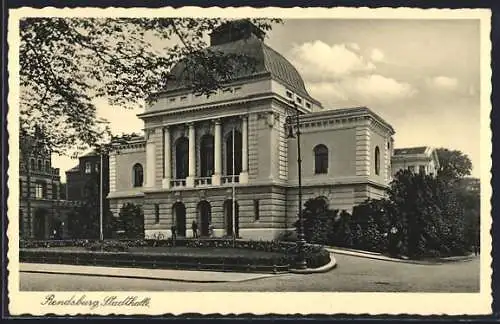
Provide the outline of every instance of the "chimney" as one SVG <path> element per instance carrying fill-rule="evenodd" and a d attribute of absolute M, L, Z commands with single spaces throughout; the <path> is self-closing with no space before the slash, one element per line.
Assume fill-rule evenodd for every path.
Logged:
<path fill-rule="evenodd" d="M 226 22 L 214 29 L 210 36 L 210 42 L 211 46 L 219 45 L 236 41 L 249 38 L 253 35 L 260 39 L 263 39 L 265 34 L 261 29 L 256 26 L 248 19 L 240 19 Z"/>

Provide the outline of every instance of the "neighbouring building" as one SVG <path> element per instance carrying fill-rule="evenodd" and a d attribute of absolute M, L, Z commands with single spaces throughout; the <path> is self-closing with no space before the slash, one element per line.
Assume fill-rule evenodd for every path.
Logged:
<path fill-rule="evenodd" d="M 418 147 L 400 148 L 395 149 L 391 159 L 392 165 L 392 171 L 393 175 L 403 169 L 408 169 L 408 170 L 416 173 L 418 172 L 431 175 L 436 175 L 439 168 L 439 158 L 435 149 L 427 146 L 422 146 Z"/>
<path fill-rule="evenodd" d="M 42 239 L 57 238 L 67 238 L 69 234 L 68 229 L 68 214 L 75 203 L 64 199 L 61 190 L 62 186 L 60 180 L 59 169 L 52 167 L 51 155 L 47 152 L 42 152 L 38 154 L 28 153 L 24 153 L 20 149 L 20 163 L 19 186 L 20 199 L 19 212 L 19 232 L 20 238 Z M 21 139 L 20 145 L 25 145 L 29 139 Z"/>
<path fill-rule="evenodd" d="M 239 21 L 222 25 L 211 34 L 211 48 L 228 53 L 243 53 L 256 59 L 256 68 L 250 73 L 243 73 L 224 89 L 209 97 L 192 93 L 182 79 L 187 69 L 181 61 L 171 72 L 175 77 L 163 92 L 155 94 L 154 99 L 138 117 L 144 121 L 145 135 L 118 146 L 110 155 L 110 191 L 108 197 L 113 214 L 117 215 L 123 203 L 132 202 L 143 206 L 146 237 L 161 233 L 169 236 L 171 225 L 176 226 L 178 236 L 192 236 L 191 223 L 196 220 L 202 236 L 207 235 L 212 224 L 215 236 L 233 235 L 233 229 L 241 238 L 272 240 L 285 230 L 292 230 L 297 217 L 298 199 L 297 138 L 288 138 L 286 115 L 294 104 L 300 112 L 303 202 L 310 198 L 324 195 L 332 208 L 351 210 L 353 206 L 366 200 L 384 197 L 391 175 L 391 156 L 394 131 L 390 124 L 367 107 L 327 110 L 307 92 L 302 78 L 292 64 L 257 37 L 261 32 L 248 21 Z M 235 200 L 233 218 L 233 187 Z"/>
<path fill-rule="evenodd" d="M 97 152 L 93 151 L 79 157 L 79 161 L 77 165 L 66 172 L 66 195 L 68 200 L 79 201 L 84 201 L 88 196 L 89 189 L 96 193 L 97 196 L 100 191 L 101 178 L 101 155 Z M 103 165 L 102 172 L 103 170 L 102 178 L 104 209 L 106 211 L 109 207 L 109 202 L 105 199 L 109 192 L 109 159 L 107 155 L 103 155 L 102 160 Z"/>

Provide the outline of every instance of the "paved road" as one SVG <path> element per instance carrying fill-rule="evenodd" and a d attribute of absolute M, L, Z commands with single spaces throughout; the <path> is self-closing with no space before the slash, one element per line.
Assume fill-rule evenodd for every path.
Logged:
<path fill-rule="evenodd" d="M 278 275 L 273 277 L 243 282 L 215 283 L 191 283 L 144 279 L 136 279 L 33 273 L 20 273 L 20 289 L 26 291 L 170 291 L 310 291 L 379 292 L 475 292 L 479 291 L 479 258 L 470 261 L 454 262 L 438 265 L 419 265 L 375 260 L 352 256 L 342 255 L 335 255 L 339 266 L 332 271 L 326 273 L 305 275 L 293 274 Z"/>

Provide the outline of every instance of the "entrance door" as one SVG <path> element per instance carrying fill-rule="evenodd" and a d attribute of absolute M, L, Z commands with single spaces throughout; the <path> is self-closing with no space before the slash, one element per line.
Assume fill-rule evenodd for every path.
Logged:
<path fill-rule="evenodd" d="M 63 223 L 61 220 L 57 219 L 55 219 L 53 225 L 54 238 L 57 239 L 62 239 L 63 237 Z"/>
<path fill-rule="evenodd" d="M 186 210 L 184 205 L 182 202 L 178 202 L 174 204 L 173 208 L 175 220 L 177 235 L 180 236 L 186 236 Z"/>
<path fill-rule="evenodd" d="M 209 228 L 211 221 L 211 204 L 206 201 L 201 201 L 198 205 L 199 218 L 200 222 L 200 235 L 203 236 L 209 236 Z"/>
<path fill-rule="evenodd" d="M 37 239 L 41 240 L 46 239 L 46 211 L 43 209 L 38 209 L 35 211 L 34 224 L 34 235 L 35 239 Z"/>

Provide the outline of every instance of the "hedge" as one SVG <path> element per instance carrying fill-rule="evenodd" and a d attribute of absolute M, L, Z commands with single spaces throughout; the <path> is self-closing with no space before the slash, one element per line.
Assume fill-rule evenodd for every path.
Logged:
<path fill-rule="evenodd" d="M 93 264 L 94 257 L 99 259 L 98 265 L 113 265 L 117 262 L 123 265 L 122 258 L 132 257 L 143 266 L 149 267 L 143 263 L 149 260 L 157 267 L 162 264 L 169 266 L 177 264 L 191 264 L 195 261 L 202 265 L 210 265 L 217 269 L 226 269 L 230 265 L 236 265 L 234 270 L 241 269 L 241 265 L 245 265 L 257 271 L 263 271 L 262 266 L 268 270 L 277 265 L 283 271 L 288 270 L 289 265 L 293 265 L 298 254 L 296 244 L 291 242 L 271 241 L 251 241 L 223 239 L 203 239 L 199 240 L 187 239 L 179 239 L 175 241 L 169 240 L 128 240 L 98 241 L 82 240 L 70 241 L 66 240 L 48 241 L 21 241 L 20 257 L 24 262 L 51 261 L 58 261 L 59 254 L 63 260 L 58 263 L 67 263 L 74 264 L 71 258 L 78 256 L 77 264 Z M 282 253 L 281 257 L 272 256 L 268 257 L 231 256 L 222 258 L 209 256 L 177 256 L 144 252 L 127 252 L 130 247 L 142 247 L 167 247 L 178 246 L 202 248 L 235 248 L 269 252 L 275 252 Z M 307 244 L 304 247 L 304 254 L 308 267 L 315 268 L 322 266 L 330 262 L 330 253 L 319 245 Z M 73 251 L 25 250 L 32 248 L 66 247 L 65 246 L 82 246 L 88 251 Z M 91 263 L 81 263 L 83 260 L 91 260 Z"/>

